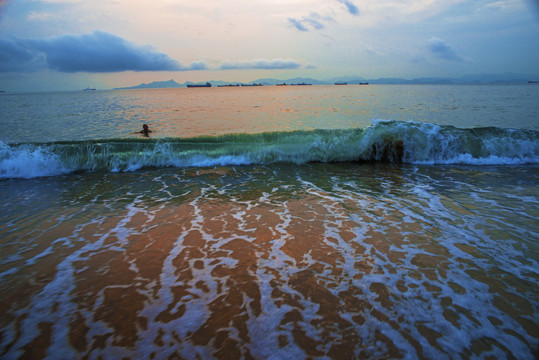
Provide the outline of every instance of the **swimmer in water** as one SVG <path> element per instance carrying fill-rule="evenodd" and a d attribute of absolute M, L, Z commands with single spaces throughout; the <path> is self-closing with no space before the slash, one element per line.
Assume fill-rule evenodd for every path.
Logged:
<path fill-rule="evenodd" d="M 149 128 L 147 124 L 144 124 L 143 126 L 143 130 L 142 130 L 137 133 L 143 134 L 145 136 L 149 136 L 149 132 L 150 133 L 153 131 L 149 130 Z"/>

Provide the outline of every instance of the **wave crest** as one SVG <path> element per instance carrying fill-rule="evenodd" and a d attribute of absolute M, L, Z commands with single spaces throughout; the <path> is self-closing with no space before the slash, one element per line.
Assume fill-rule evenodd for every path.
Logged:
<path fill-rule="evenodd" d="M 391 121 L 375 121 L 372 126 L 364 129 L 323 130 L 227 135 L 212 137 L 153 139 L 118 139 L 8 145 L 0 142 L 0 178 L 27 178 L 56 175 L 79 171 L 132 171 L 145 167 L 200 167 L 222 165 L 241 165 L 275 163 L 281 162 L 300 164 L 311 162 L 361 161 L 376 161 L 430 164 L 472 164 L 476 165 L 491 164 L 522 164 L 539 162 L 539 133 L 532 130 L 494 128 L 496 127 L 466 129 L 423 123 Z"/>

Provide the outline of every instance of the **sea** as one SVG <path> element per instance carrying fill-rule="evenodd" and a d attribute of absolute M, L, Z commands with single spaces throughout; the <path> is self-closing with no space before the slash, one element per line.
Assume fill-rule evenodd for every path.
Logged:
<path fill-rule="evenodd" d="M 537 359 L 539 355 L 539 85 L 351 85 L 343 86 L 277 86 L 112 90 L 0 94 L 0 359 Z M 139 132 L 145 123 L 152 132 L 145 136 Z"/>

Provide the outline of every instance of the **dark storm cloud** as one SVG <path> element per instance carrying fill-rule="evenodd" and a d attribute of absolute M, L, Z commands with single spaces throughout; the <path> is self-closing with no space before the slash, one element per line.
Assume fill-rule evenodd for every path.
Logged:
<path fill-rule="evenodd" d="M 100 73 L 130 71 L 164 71 L 199 70 L 207 68 L 205 64 L 198 62 L 186 67 L 163 53 L 154 51 L 150 48 L 137 45 L 115 35 L 101 31 L 97 31 L 91 34 L 77 35 L 65 35 L 48 39 L 25 39 L 11 38 L 0 42 L 0 71 L 4 72 L 31 71 L 47 68 L 68 73 L 81 72 Z"/>
<path fill-rule="evenodd" d="M 38 69 L 44 67 L 43 61 L 44 63 L 43 55 L 34 49 L 27 47 L 18 38 L 10 38 L 6 39 L 0 39 L 0 72 L 23 72 L 28 71 L 33 68 Z"/>
<path fill-rule="evenodd" d="M 105 32 L 96 31 L 92 34 L 82 35 L 65 35 L 54 39 L 33 41 L 35 48 L 45 53 L 48 65 L 53 69 L 63 72 L 100 72 L 141 71 L 181 70 L 180 64 L 163 53 L 155 52 L 149 49 L 132 44 L 121 38 Z"/>
<path fill-rule="evenodd" d="M 264 70 L 273 69 L 277 70 L 290 69 L 297 69 L 301 67 L 301 64 L 293 60 L 274 59 L 272 60 L 259 59 L 257 60 L 234 62 L 222 62 L 220 69 L 223 70 L 228 70 L 251 69 L 266 69 Z"/>
<path fill-rule="evenodd" d="M 351 1 L 347 0 L 337 0 L 341 3 L 345 5 L 349 13 L 353 15 L 359 15 L 359 10 L 356 5 L 354 5 Z"/>
<path fill-rule="evenodd" d="M 434 37 L 429 40 L 428 48 L 431 53 L 437 57 L 445 60 L 456 61 L 464 61 L 464 58 L 459 55 L 451 46 L 441 39 Z"/>

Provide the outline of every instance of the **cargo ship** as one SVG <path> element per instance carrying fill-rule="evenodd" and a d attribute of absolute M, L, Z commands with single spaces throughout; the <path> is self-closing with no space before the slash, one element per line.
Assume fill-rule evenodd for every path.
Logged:
<path fill-rule="evenodd" d="M 211 87 L 212 85 L 208 82 L 205 84 L 187 84 L 186 86 L 189 88 L 194 88 L 207 87 Z"/>

